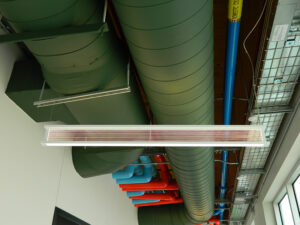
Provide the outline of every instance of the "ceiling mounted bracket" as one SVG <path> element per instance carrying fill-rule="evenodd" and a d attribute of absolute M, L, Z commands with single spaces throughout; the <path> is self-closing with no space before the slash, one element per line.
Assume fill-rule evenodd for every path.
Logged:
<path fill-rule="evenodd" d="M 39 31 L 35 31 L 16 33 L 12 33 L 1 35 L 0 36 L 0 44 L 13 43 L 17 43 L 27 41 L 38 40 L 42 39 L 41 40 L 60 37 L 64 36 L 77 35 L 81 35 L 93 33 L 101 33 L 108 32 L 109 28 L 106 22 L 107 12 L 107 4 L 108 6 L 107 0 L 105 0 L 103 14 L 102 23 L 96 24 L 73 25 L 67 27 L 63 27 L 54 29 Z M 11 28 L 5 30 L 10 30 L 14 30 Z M 7 26 L 1 25 L 5 28 Z M 1 20 L 4 19 L 5 21 L 5 18 L 1 18 Z"/>
<path fill-rule="evenodd" d="M 86 24 L 78 26 L 72 26 L 53 29 L 40 31 L 36 31 L 17 33 L 13 33 L 2 35 L 0 35 L 0 44 L 13 43 L 35 40 L 46 39 L 55 38 L 64 36 L 77 35 L 83 35 L 85 34 L 106 32 L 110 31 L 106 23 L 101 23 L 99 24 Z"/>
<path fill-rule="evenodd" d="M 37 107 L 44 107 L 68 103 L 81 101 L 98 98 L 121 94 L 123 94 L 131 92 L 130 83 L 130 60 L 127 65 L 127 77 L 126 86 L 112 89 L 102 90 L 96 91 L 80 94 L 70 95 L 51 99 L 41 100 L 41 96 L 39 100 L 34 102 L 33 105 Z M 44 84 L 42 89 L 41 92 L 42 94 L 43 92 Z"/>

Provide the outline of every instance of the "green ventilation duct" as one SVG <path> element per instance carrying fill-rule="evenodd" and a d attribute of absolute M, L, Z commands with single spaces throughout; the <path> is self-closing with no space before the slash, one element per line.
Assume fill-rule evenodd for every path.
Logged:
<path fill-rule="evenodd" d="M 114 5 L 136 66 L 156 120 L 160 124 L 214 124 L 213 50 L 213 21 L 212 14 L 213 0 L 192 0 L 188 1 L 176 0 L 113 0 Z M 139 225 L 181 225 L 198 224 L 211 218 L 214 210 L 214 154 L 212 148 L 168 148 L 167 152 L 184 200 L 184 205 L 176 205 L 139 208 Z"/>
<path fill-rule="evenodd" d="M 7 94 L 36 121 L 54 121 L 58 120 L 69 123 L 92 124 L 146 124 L 146 116 L 135 83 L 131 81 L 131 93 L 106 97 L 39 109 L 33 107 L 32 103 L 38 99 L 44 78 L 48 84 L 44 92 L 46 98 L 51 98 L 59 96 L 120 87 L 127 84 L 126 76 L 128 60 L 117 41 L 113 32 L 106 32 L 92 33 L 28 41 L 24 42 L 40 64 L 33 70 L 21 64 L 16 65 L 20 68 L 15 70 Z M 6 0 L 0 0 L 0 9 L 1 13 L 16 32 L 45 31 L 60 28 L 88 24 L 102 24 L 103 5 L 104 1 L 90 0 Z M 73 148 L 73 160 L 75 168 L 81 176 L 86 177 L 104 174 L 113 172 L 136 160 L 142 151 L 142 148 L 120 148 L 116 149 L 104 148 L 95 149 L 91 148 L 84 149 Z M 31 71 L 43 74 L 43 78 L 35 74 L 30 74 Z M 27 73 L 22 73 L 22 68 L 26 68 Z"/>
<path fill-rule="evenodd" d="M 101 32 L 88 34 L 68 36 L 38 40 L 26 41 L 25 44 L 41 65 L 44 77 L 51 89 L 59 93 L 68 94 L 80 93 L 92 90 L 101 89 L 111 77 L 113 67 L 112 65 L 114 56 L 116 51 L 114 42 L 112 32 Z M 94 24 L 101 23 L 102 10 L 98 1 L 92 0 L 25 0 L 16 0 L 12 1 L 4 1 L 0 2 L 1 13 L 6 19 L 16 32 L 36 31 L 40 31 L 59 28 L 72 25 Z"/>
<path fill-rule="evenodd" d="M 146 115 L 143 108 L 136 84 L 132 81 L 130 86 L 132 90 L 131 93 L 100 98 L 87 101 L 83 101 L 74 103 L 67 103 L 68 107 L 80 124 L 146 124 Z M 138 147 L 134 148 L 119 147 L 117 148 L 107 148 L 73 148 L 73 160 L 75 168 L 80 175 L 84 177 L 89 177 L 114 172 L 135 161 L 142 152 L 143 149 Z M 126 76 L 118 76 L 106 87 L 109 88 L 114 87 L 126 83 Z M 126 73 L 126 65 L 124 63 L 123 68 Z"/>

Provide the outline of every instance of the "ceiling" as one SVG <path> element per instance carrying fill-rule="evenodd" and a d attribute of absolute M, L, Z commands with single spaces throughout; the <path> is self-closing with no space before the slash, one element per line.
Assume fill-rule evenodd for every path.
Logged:
<path fill-rule="evenodd" d="M 256 28 L 247 41 L 247 48 L 254 64 L 263 67 L 263 63 L 268 56 L 264 53 L 268 50 L 271 51 L 279 46 L 277 42 L 273 47 L 267 44 L 267 37 L 261 34 L 266 34 L 270 35 L 273 24 L 273 20 L 276 13 L 276 8 L 278 0 L 244 0 L 243 7 L 243 12 L 240 30 L 240 37 L 237 61 L 235 84 L 234 90 L 232 112 L 232 124 L 243 124 L 248 123 L 247 118 L 249 115 L 249 108 L 252 109 L 253 92 L 252 88 L 253 74 L 249 59 L 246 54 L 243 48 L 242 43 L 253 27 L 263 10 L 266 1 L 268 6 L 268 10 L 266 10 Z M 220 0 L 214 0 L 214 75 L 215 111 L 215 124 L 223 124 L 223 103 L 224 81 L 226 42 L 227 16 L 227 7 L 228 1 Z M 249 157 L 243 148 L 242 151 L 229 151 L 229 162 L 241 162 L 241 165 L 229 165 L 227 174 L 227 192 L 226 199 L 230 199 L 234 202 L 234 196 L 238 186 L 237 173 L 239 168 L 249 165 L 241 159 Z M 108 10 L 113 22 L 116 33 L 121 40 L 126 43 L 111 1 L 109 1 Z M 219 188 L 221 176 L 221 162 L 215 162 L 215 191 L 216 199 L 219 195 Z M 147 98 L 140 83 L 139 88 L 150 120 L 155 124 L 155 118 L 153 118 Z M 272 116 L 273 120 L 278 122 L 274 136 L 275 139 L 277 131 L 285 114 L 276 115 Z M 267 121 L 266 125 L 270 124 L 270 119 L 266 117 L 262 116 L 262 122 Z M 215 158 L 221 160 L 221 152 L 215 152 Z M 229 219 L 231 210 L 225 212 L 225 219 Z M 252 189 L 254 190 L 259 179 L 257 175 L 255 184 Z M 276 17 L 279 24 L 285 19 Z M 298 0 L 281 0 L 289 3 Z M 138 80 L 138 73 L 135 71 L 136 76 Z M 268 156 L 266 154 L 264 161 Z"/>

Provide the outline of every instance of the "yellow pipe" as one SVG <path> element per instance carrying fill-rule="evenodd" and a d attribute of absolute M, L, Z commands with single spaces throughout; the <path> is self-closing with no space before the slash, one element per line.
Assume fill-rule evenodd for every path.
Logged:
<path fill-rule="evenodd" d="M 241 18 L 242 12 L 243 0 L 229 0 L 228 9 L 228 20 L 231 22 L 238 22 Z"/>

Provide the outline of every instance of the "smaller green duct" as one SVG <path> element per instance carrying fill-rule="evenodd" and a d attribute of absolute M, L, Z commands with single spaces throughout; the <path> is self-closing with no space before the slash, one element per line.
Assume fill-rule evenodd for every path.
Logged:
<path fill-rule="evenodd" d="M 143 124 L 147 123 L 146 113 L 145 113 L 136 84 L 132 78 L 130 84 L 131 88 L 131 92 L 129 93 L 84 101 L 71 103 L 66 104 L 68 107 L 78 121 L 82 124 Z M 78 173 L 83 177 L 90 177 L 114 172 L 137 160 L 137 158 L 142 152 L 144 148 L 136 147 L 127 148 L 125 147 L 112 148 L 106 147 L 84 148 L 74 147 L 72 153 L 74 166 Z M 126 76 L 116 76 L 105 88 L 111 88 L 126 83 Z M 120 68 L 122 73 L 126 72 L 126 62 L 125 60 Z"/>
<path fill-rule="evenodd" d="M 134 148 L 99 148 L 95 147 L 95 148 L 90 147 L 85 149 L 84 147 L 73 147 L 72 155 L 73 159 L 73 163 L 76 170 L 81 176 L 86 178 L 115 172 L 123 168 L 128 164 L 133 162 L 137 160 L 137 156 L 141 155 L 142 149 L 140 148 L 132 149 Z"/>
<path fill-rule="evenodd" d="M 139 207 L 138 210 L 138 218 L 139 224 L 146 225 L 195 225 L 197 221 L 193 222 L 192 223 L 193 219 L 188 216 L 188 214 L 182 206 L 182 204 L 175 204 L 173 205 L 149 206 L 145 207 Z"/>
<path fill-rule="evenodd" d="M 62 94 L 74 94 L 103 88 L 107 81 L 111 79 L 111 75 L 114 71 L 114 58 L 119 52 L 118 45 L 112 32 L 100 32 L 80 35 L 65 36 L 38 40 L 26 41 L 25 44 L 41 65 L 44 77 L 51 89 Z M 103 3 L 95 0 L 15 0 L 13 1 L 0 1 L 0 5 L 1 13 L 6 19 L 16 32 L 36 31 L 40 31 L 78 25 L 102 23 L 102 19 Z"/>

